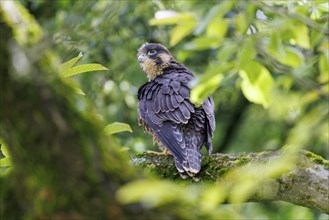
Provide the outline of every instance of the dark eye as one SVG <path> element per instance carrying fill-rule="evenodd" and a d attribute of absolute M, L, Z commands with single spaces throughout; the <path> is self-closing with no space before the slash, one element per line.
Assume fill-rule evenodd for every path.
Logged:
<path fill-rule="evenodd" d="M 156 54 L 157 51 L 153 49 L 148 51 L 148 55 L 151 56 L 155 54 Z"/>

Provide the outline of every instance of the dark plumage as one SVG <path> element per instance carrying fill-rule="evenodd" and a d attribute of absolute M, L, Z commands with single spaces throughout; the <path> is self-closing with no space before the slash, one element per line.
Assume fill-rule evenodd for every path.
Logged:
<path fill-rule="evenodd" d="M 194 77 L 190 70 L 182 64 L 176 61 L 165 47 L 160 44 L 149 43 L 143 45 L 138 51 L 138 61 L 149 79 L 149 81 L 140 88 L 138 92 L 138 120 L 140 125 L 143 124 L 146 131 L 150 132 L 157 143 L 164 151 L 168 150 L 174 157 L 177 170 L 183 176 L 185 172 L 192 177 L 200 171 L 202 158 L 201 149 L 204 144 L 210 154 L 212 150 L 212 137 L 215 129 L 214 106 L 211 96 L 199 107 L 195 107 L 190 101 L 190 92 L 189 83 Z"/>

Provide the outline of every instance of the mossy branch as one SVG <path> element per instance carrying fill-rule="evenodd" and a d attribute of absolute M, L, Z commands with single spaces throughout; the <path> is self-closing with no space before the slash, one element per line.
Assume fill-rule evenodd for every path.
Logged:
<path fill-rule="evenodd" d="M 310 208 L 316 209 L 322 212 L 329 213 L 329 162 L 321 157 L 310 152 L 306 151 L 300 151 L 295 159 L 296 163 L 291 167 L 274 177 L 272 176 L 257 186 L 257 188 L 249 198 L 248 201 L 284 201 Z M 214 154 L 203 159 L 202 169 L 199 175 L 201 182 L 220 182 L 224 180 L 228 185 L 233 185 L 236 179 L 231 177 L 230 179 L 224 178 L 235 168 L 239 168 L 254 164 L 258 164 L 262 166 L 268 164 L 277 159 L 284 154 L 283 151 L 274 151 L 270 152 L 244 153 L 234 155 L 232 154 Z M 160 156 L 150 155 L 145 153 L 138 156 L 132 160 L 134 165 L 140 167 L 149 172 L 165 178 L 176 180 L 180 179 L 171 156 Z M 242 170 L 236 169 L 235 176 L 243 175 Z"/>

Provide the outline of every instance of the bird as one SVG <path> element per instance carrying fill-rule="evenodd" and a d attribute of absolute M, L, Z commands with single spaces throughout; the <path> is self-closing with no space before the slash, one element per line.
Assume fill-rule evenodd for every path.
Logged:
<path fill-rule="evenodd" d="M 166 47 L 158 43 L 145 43 L 138 49 L 137 58 L 140 66 L 149 80 L 139 88 L 137 96 L 138 100 L 137 111 L 138 109 L 138 122 L 139 126 L 143 126 L 145 131 L 150 133 L 153 137 L 153 141 L 159 146 L 162 152 L 148 151 L 150 153 L 161 155 L 171 155 L 174 157 L 175 165 L 181 177 L 185 179 L 191 177 L 197 181 L 197 174 L 201 171 L 202 155 L 201 148 L 205 146 L 211 156 L 212 148 L 212 139 L 215 129 L 214 103 L 212 96 L 207 97 L 200 106 L 196 106 L 190 101 L 191 81 L 195 79 L 193 73 L 183 64 L 179 62 L 174 58 Z"/>

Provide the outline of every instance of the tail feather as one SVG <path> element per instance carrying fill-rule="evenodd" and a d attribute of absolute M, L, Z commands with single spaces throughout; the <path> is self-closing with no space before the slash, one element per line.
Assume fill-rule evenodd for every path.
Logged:
<path fill-rule="evenodd" d="M 185 146 L 187 153 L 187 154 L 182 161 L 175 157 L 175 161 L 177 169 L 180 173 L 182 173 L 186 172 L 188 175 L 193 176 L 198 173 L 201 169 L 201 164 L 202 158 L 201 149 L 203 142 L 203 138 L 200 138 L 196 133 L 194 130 L 187 132 L 184 134 Z"/>

